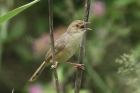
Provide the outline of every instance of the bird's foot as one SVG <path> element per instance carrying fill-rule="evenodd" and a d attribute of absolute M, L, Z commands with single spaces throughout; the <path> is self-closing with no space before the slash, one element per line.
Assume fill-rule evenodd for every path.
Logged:
<path fill-rule="evenodd" d="M 56 60 L 55 62 L 52 66 L 51 64 L 51 69 L 53 69 L 57 67 L 58 63 Z"/>
<path fill-rule="evenodd" d="M 85 64 L 75 64 L 76 69 L 77 68 L 81 68 L 79 69 L 85 70 L 84 65 Z"/>
<path fill-rule="evenodd" d="M 79 69 L 85 70 L 84 65 L 85 64 L 80 64 L 69 62 L 65 62 L 68 64 L 75 66 L 77 68 L 81 68 Z"/>

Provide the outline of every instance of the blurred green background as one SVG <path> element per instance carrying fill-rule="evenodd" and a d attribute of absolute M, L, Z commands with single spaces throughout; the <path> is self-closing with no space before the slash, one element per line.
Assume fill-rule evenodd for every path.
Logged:
<path fill-rule="evenodd" d="M 89 26 L 93 30 L 87 32 L 86 50 L 84 63 L 86 69 L 83 73 L 81 89 L 81 93 L 140 93 L 140 88 L 139 90 L 140 82 L 140 64 L 139 60 L 140 44 L 140 0 L 91 0 L 91 5 L 89 19 L 91 23 Z M 44 60 L 45 54 L 50 46 L 49 31 L 48 6 L 48 0 L 41 0 L 41 1 L 22 12 L 0 26 L 1 35 L 0 36 L 0 62 L 1 66 L 0 79 L 0 93 L 11 93 L 13 88 L 15 90 L 14 93 L 56 93 L 53 72 L 50 68 L 50 66 L 47 67 L 36 81 L 32 83 L 28 81 L 31 76 Z M 84 0 L 53 0 L 53 7 L 54 29 L 54 34 L 55 38 L 56 38 L 66 31 L 68 25 L 73 21 L 78 19 L 82 20 L 84 13 Z M 65 93 L 73 93 L 75 80 L 76 70 L 74 67 L 64 64 L 59 64 L 57 69 L 60 83 L 61 87 Z M 33 0 L 0 0 L 0 16 L 4 15 L 5 13 L 32 1 Z M 78 58 L 78 50 L 77 53 L 68 61 L 73 62 L 77 62 Z"/>

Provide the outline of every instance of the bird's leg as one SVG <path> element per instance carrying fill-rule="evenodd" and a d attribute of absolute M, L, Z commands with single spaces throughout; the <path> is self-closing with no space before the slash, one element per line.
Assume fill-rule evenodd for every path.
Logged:
<path fill-rule="evenodd" d="M 85 64 L 80 64 L 68 62 L 64 62 L 67 64 L 69 64 L 75 66 L 77 68 L 81 68 L 79 69 L 85 70 L 84 65 Z"/>
<path fill-rule="evenodd" d="M 53 69 L 57 67 L 58 63 L 56 60 L 55 62 L 52 66 L 51 64 L 51 69 Z M 50 60 L 51 63 L 54 61 Z"/>

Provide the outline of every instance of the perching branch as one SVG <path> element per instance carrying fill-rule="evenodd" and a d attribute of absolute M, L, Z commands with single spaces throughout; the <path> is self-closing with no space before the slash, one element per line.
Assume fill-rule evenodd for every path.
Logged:
<path fill-rule="evenodd" d="M 53 29 L 53 18 L 52 5 L 52 0 L 48 0 L 49 14 L 49 21 L 50 33 L 51 45 L 52 55 L 52 59 L 53 63 L 52 63 L 54 66 L 55 62 L 55 52 L 54 48 L 55 50 L 54 46 L 54 42 Z M 55 67 L 54 69 L 55 83 L 56 83 L 57 93 L 60 93 L 60 89 L 58 77 L 57 72 Z"/>
<path fill-rule="evenodd" d="M 80 46 L 79 56 L 78 61 L 78 63 L 83 64 L 85 51 L 85 46 L 86 36 L 86 32 L 83 36 Z M 74 93 L 79 93 L 81 84 L 82 74 L 82 70 L 78 68 L 77 67 L 76 75 L 75 88 Z M 86 22 L 88 22 L 89 13 L 90 9 L 90 0 L 86 0 L 85 2 L 85 6 L 84 19 L 82 19 Z M 85 26 L 86 26 L 86 25 L 85 24 Z"/>

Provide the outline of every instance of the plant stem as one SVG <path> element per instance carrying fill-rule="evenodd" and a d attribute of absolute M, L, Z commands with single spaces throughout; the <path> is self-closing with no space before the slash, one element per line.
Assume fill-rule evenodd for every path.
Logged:
<path fill-rule="evenodd" d="M 82 64 L 84 60 L 85 48 L 86 34 L 87 33 L 85 33 L 82 38 L 82 41 L 80 45 L 80 50 L 79 54 L 78 63 Z M 82 74 L 82 70 L 77 68 L 76 75 L 75 88 L 74 93 L 79 93 L 81 84 Z M 84 19 L 83 18 L 84 22 L 88 22 L 89 13 L 90 7 L 90 0 L 86 0 L 85 2 L 85 6 Z M 86 25 L 85 24 L 85 26 L 86 26 Z"/>
<path fill-rule="evenodd" d="M 52 59 L 53 63 L 52 63 L 54 66 L 55 62 L 55 54 L 54 41 L 53 28 L 53 18 L 52 5 L 52 0 L 48 0 L 49 14 L 49 19 L 50 33 L 51 46 L 52 54 Z M 58 77 L 56 68 L 54 68 L 55 84 L 56 84 L 57 93 L 60 93 L 60 89 Z"/>

